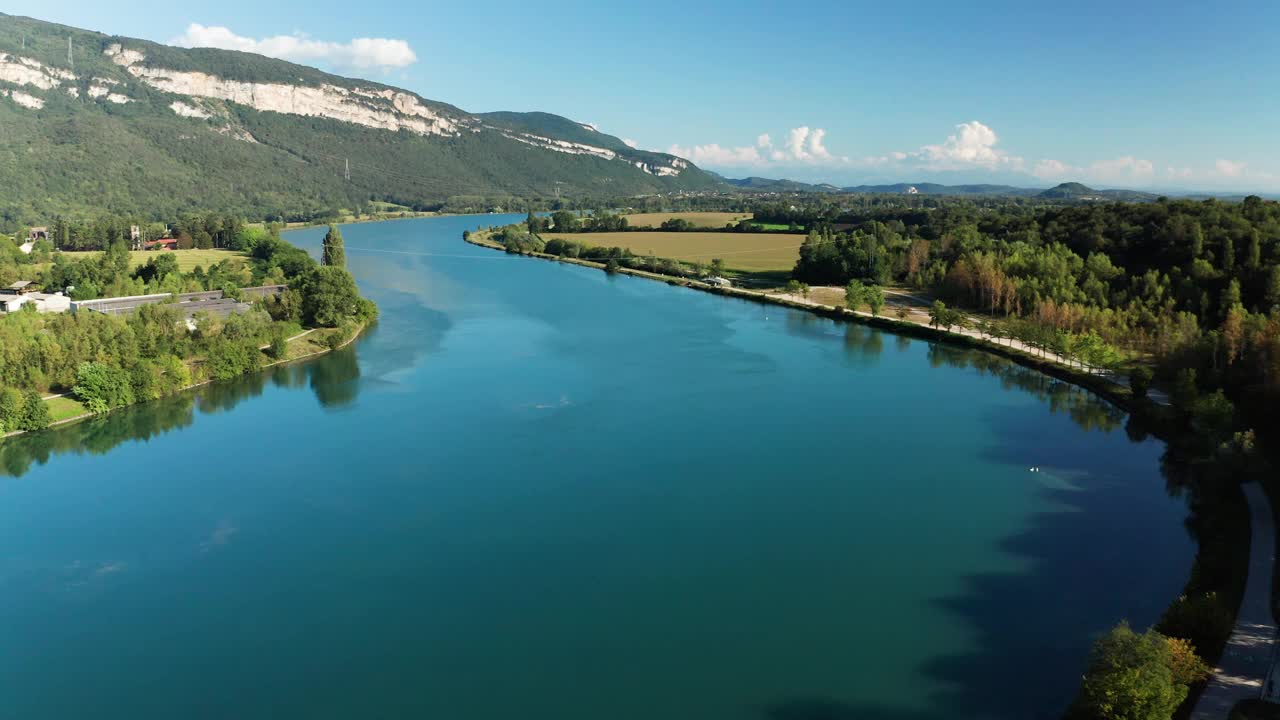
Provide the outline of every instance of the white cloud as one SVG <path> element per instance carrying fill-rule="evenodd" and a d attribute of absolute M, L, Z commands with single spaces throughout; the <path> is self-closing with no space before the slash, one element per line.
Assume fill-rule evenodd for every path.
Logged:
<path fill-rule="evenodd" d="M 1079 169 L 1057 160 L 1051 159 L 1045 159 L 1036 163 L 1031 172 L 1035 177 L 1046 180 L 1056 180 L 1081 173 Z"/>
<path fill-rule="evenodd" d="M 1243 162 L 1232 161 L 1224 159 L 1220 159 L 1215 162 L 1214 174 L 1222 177 L 1235 178 L 1240 177 L 1245 174 L 1247 163 Z"/>
<path fill-rule="evenodd" d="M 622 142 L 629 147 L 634 149 L 638 149 L 638 142 L 630 138 L 622 138 Z"/>
<path fill-rule="evenodd" d="M 1022 165 L 1022 159 L 996 148 L 999 138 L 993 129 L 977 120 L 956 125 L 957 132 L 940 144 L 922 146 L 918 152 L 909 154 L 921 161 L 926 168 L 936 170 L 954 170 L 981 167 L 993 170 L 1003 166 L 1018 170 Z"/>
<path fill-rule="evenodd" d="M 1088 169 L 1088 179 L 1105 182 L 1141 181 L 1151 179 L 1154 174 L 1154 166 L 1151 161 L 1128 156 L 1124 156 L 1114 159 L 1095 162 Z"/>
<path fill-rule="evenodd" d="M 202 25 L 192 22 L 183 35 L 172 40 L 171 44 L 186 47 L 207 47 L 250 52 L 296 62 L 316 62 L 347 69 L 386 69 L 407 67 L 417 61 L 417 56 L 406 41 L 397 39 L 373 38 L 356 38 L 344 43 L 311 40 L 303 34 L 281 35 L 257 39 L 237 35 L 227 27 Z"/>
<path fill-rule="evenodd" d="M 826 129 L 803 126 L 789 130 L 785 146 L 779 147 L 774 145 L 769 133 L 761 133 L 753 146 L 726 147 L 715 143 L 688 147 L 673 144 L 667 151 L 671 154 L 686 158 L 699 165 L 704 164 L 714 166 L 745 167 L 812 165 L 834 165 L 848 163 L 848 158 L 834 156 L 825 146 Z"/>
<path fill-rule="evenodd" d="M 1173 167 L 1171 166 L 1166 168 L 1166 176 L 1170 178 L 1183 179 L 1191 177 L 1193 173 L 1192 169 L 1188 167 Z"/>

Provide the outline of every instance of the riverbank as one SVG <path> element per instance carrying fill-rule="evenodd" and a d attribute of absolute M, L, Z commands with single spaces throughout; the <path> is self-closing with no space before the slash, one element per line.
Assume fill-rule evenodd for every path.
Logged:
<path fill-rule="evenodd" d="M 1163 439 L 1172 454 L 1177 447 L 1195 447 L 1195 429 L 1179 423 L 1171 407 L 1152 399 L 1136 397 L 1130 388 L 1107 376 L 1071 366 L 1057 356 L 1038 356 L 1015 345 L 998 344 L 976 333 L 956 332 L 928 325 L 926 321 L 899 320 L 802 298 L 743 288 L 717 286 L 695 280 L 617 266 L 615 273 L 651 279 L 704 292 L 800 310 L 838 320 L 852 321 L 897 334 L 987 352 L 1087 390 L 1125 412 L 1137 421 L 1137 428 L 1126 430 Z M 1209 486 L 1209 490 L 1191 492 L 1197 496 L 1188 510 L 1207 528 L 1194 533 L 1200 547 L 1182 596 L 1171 602 L 1166 618 L 1175 615 L 1188 598 L 1217 597 L 1234 619 L 1238 615 L 1249 574 L 1250 536 L 1248 529 L 1250 508 L 1238 482 L 1217 483 L 1204 469 L 1200 481 Z M 1210 632 L 1197 649 L 1210 666 L 1216 666 L 1229 639 L 1230 627 L 1221 633 Z M 603 270 L 605 263 L 526 250 L 522 255 Z M 506 248 L 491 238 L 492 229 L 471 232 L 463 238 L 473 245 L 506 252 Z M 1207 684 L 1202 683 L 1192 688 L 1179 716 L 1185 718 Z"/>
<path fill-rule="evenodd" d="M 366 322 L 355 327 L 351 335 L 336 346 L 330 347 L 327 341 L 337 333 L 342 332 L 342 328 L 313 328 L 287 339 L 287 350 L 284 358 L 262 363 L 255 372 L 282 365 L 297 362 L 329 353 L 346 347 L 359 338 L 368 327 Z M 53 429 L 109 414 L 91 412 L 70 393 L 64 393 L 43 398 L 53 420 L 46 429 Z M 177 389 L 172 395 L 210 385 L 218 380 L 208 379 Z M 17 430 L 0 435 L 0 440 L 27 434 L 32 431 Z M 270 357 L 265 353 L 266 348 L 262 348 L 265 357 Z"/>
<path fill-rule="evenodd" d="M 854 321 L 894 333 L 986 351 L 1079 386 L 1104 398 L 1120 409 L 1132 413 L 1136 411 L 1136 400 L 1131 389 L 1100 373 L 1092 373 L 1070 365 L 1063 359 L 1051 354 L 1040 356 L 1015 341 L 1008 345 L 991 341 L 974 332 L 952 331 L 930 326 L 927 321 L 898 319 L 788 295 L 737 287 L 722 287 L 687 278 L 682 278 L 618 266 L 614 271 L 619 274 L 644 278 L 704 292 L 796 309 L 839 320 Z M 571 258 L 538 252 L 519 253 L 525 256 L 603 270 L 605 263 L 579 258 Z M 504 252 L 505 248 L 490 238 L 490 230 L 478 230 L 463 238 L 474 245 Z"/>

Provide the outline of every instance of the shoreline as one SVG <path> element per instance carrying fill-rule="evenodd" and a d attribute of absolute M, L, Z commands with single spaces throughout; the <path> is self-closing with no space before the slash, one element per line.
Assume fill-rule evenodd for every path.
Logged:
<path fill-rule="evenodd" d="M 1097 375 L 981 338 L 933 327 L 814 302 L 800 302 L 787 297 L 739 288 L 714 286 L 698 281 L 621 267 L 615 272 L 707 293 L 800 310 L 832 319 L 858 323 L 900 335 L 986 352 L 1078 387 L 1099 397 L 1132 417 L 1137 416 L 1147 420 L 1147 433 L 1171 447 L 1183 433 L 1172 428 L 1166 420 L 1161 404 L 1150 398 L 1135 398 L 1130 388 L 1118 384 L 1105 376 Z M 1252 542 L 1246 538 L 1245 544 L 1233 548 L 1237 560 L 1243 558 L 1246 566 L 1245 575 L 1235 579 L 1241 584 L 1239 602 L 1231 608 L 1233 626 L 1238 620 L 1244 600 L 1244 587 L 1252 577 L 1246 568 L 1252 552 Z M 1174 718 L 1187 718 L 1196 707 L 1203 692 L 1217 676 L 1216 672 L 1208 679 L 1193 686 Z M 540 252 L 523 252 L 516 255 L 604 270 L 605 263 L 577 258 L 567 258 Z M 471 231 L 464 240 L 473 245 L 505 253 L 507 248 L 487 238 L 492 229 Z M 1194 589 L 1206 543 L 1199 541 L 1190 571 L 1179 597 Z M 1227 650 L 1229 638 L 1224 638 L 1224 645 L 1215 653 L 1202 655 L 1202 659 L 1213 668 L 1218 668 Z M 1247 514 L 1250 507 L 1242 483 L 1235 486 L 1238 499 Z M 1174 597 L 1165 608 L 1173 608 L 1180 598 Z M 1272 498 L 1272 503 L 1280 514 L 1280 504 Z M 1063 711 L 1063 717 L 1070 717 L 1070 707 Z M 1264 491 L 1270 496 L 1270 488 L 1263 482 Z"/>
<path fill-rule="evenodd" d="M 237 376 L 237 379 L 278 366 L 293 363 L 328 354 L 345 348 L 361 337 L 371 323 L 361 323 L 350 338 L 334 348 L 326 348 L 292 358 L 288 358 L 262 364 L 252 372 Z M 113 408 L 104 413 L 87 412 L 76 416 L 52 422 L 45 428 L 35 431 L 17 430 L 0 435 L 0 441 L 19 436 L 56 429 L 94 418 L 105 417 L 118 410 L 145 404 L 154 400 L 147 400 L 141 403 L 135 403 L 117 408 Z M 219 382 L 215 379 L 209 379 L 180 388 L 176 391 L 155 400 L 163 399 Z M 290 341 L 299 339 L 309 334 L 317 328 L 313 328 L 288 340 Z M 44 400 L 72 395 L 68 392 L 44 398 Z"/>
<path fill-rule="evenodd" d="M 1139 412 L 1131 390 L 1104 375 L 1092 373 L 1012 347 L 962 333 L 811 301 L 799 301 L 784 295 L 774 295 L 765 292 L 736 287 L 721 287 L 693 280 L 619 266 L 616 272 L 711 294 L 774 305 L 807 312 L 836 320 L 852 321 L 882 330 L 927 340 L 934 340 L 969 349 L 975 349 L 994 354 L 1026 367 L 1078 386 L 1101 397 L 1116 407 L 1130 414 Z M 516 255 L 604 270 L 605 263 L 579 258 L 568 258 L 540 252 L 523 252 Z M 473 245 L 506 253 L 504 247 L 483 237 L 488 231 L 476 230 L 464 240 Z M 1152 434 L 1166 442 L 1170 442 L 1161 429 L 1153 428 Z"/>

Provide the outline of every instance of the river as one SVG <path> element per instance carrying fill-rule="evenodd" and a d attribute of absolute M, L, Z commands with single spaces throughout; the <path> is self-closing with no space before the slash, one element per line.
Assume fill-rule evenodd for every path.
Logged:
<path fill-rule="evenodd" d="M 327 357 L 0 444 L 0 718 L 429 718 L 443 720 L 787 720 L 1057 718 L 1075 690 L 1091 638 L 1124 617 L 1138 627 L 1153 622 L 1187 579 L 1195 547 L 1184 527 L 1187 507 L 1160 473 L 1161 444 L 1126 431 L 1125 415 L 1078 389 L 993 357 L 783 309 L 568 265 L 514 257 L 462 243 L 462 230 L 516 220 L 516 215 L 404 220 L 344 227 L 349 267 L 383 314 L 361 341 Z M 317 252 L 323 228 L 290 232 L 287 239 Z"/>

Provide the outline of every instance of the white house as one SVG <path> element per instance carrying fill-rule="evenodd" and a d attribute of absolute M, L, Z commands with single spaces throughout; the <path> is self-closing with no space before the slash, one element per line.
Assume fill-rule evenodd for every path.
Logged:
<path fill-rule="evenodd" d="M 61 293 L 49 294 L 37 292 L 18 295 L 0 295 L 0 311 L 7 312 L 14 312 L 29 304 L 33 306 L 39 313 L 58 313 L 70 311 L 71 299 Z"/>

